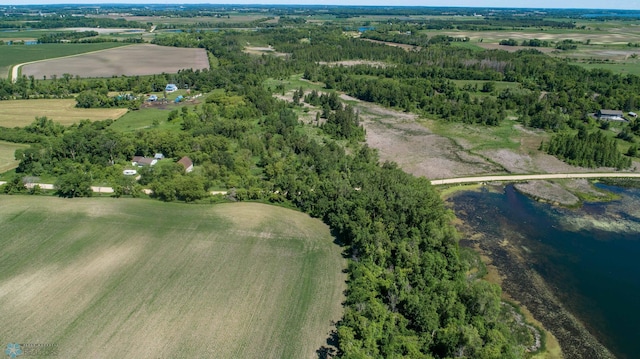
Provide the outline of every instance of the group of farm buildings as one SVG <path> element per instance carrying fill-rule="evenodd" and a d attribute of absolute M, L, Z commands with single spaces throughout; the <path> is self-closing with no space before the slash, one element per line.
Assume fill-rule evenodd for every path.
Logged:
<path fill-rule="evenodd" d="M 155 165 L 159 161 L 165 158 L 162 153 L 156 153 L 153 157 L 137 156 L 133 156 L 131 162 L 132 166 L 141 167 L 150 167 Z M 183 166 L 186 173 L 193 172 L 193 162 L 188 156 L 184 156 L 176 162 Z"/>

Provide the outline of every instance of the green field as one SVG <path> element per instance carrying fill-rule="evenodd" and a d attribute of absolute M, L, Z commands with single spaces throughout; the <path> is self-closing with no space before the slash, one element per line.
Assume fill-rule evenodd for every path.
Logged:
<path fill-rule="evenodd" d="M 130 111 L 112 124 L 109 128 L 119 131 L 125 132 L 134 131 L 142 129 L 146 129 L 155 127 L 168 129 L 179 130 L 180 128 L 180 121 L 168 122 L 167 119 L 171 109 L 178 109 L 182 106 L 171 103 L 166 105 L 166 109 L 152 108 L 144 108 L 134 111 Z"/>
<path fill-rule="evenodd" d="M 18 144 L 4 141 L 0 141 L 0 173 L 8 171 L 17 167 L 19 162 L 15 160 L 14 154 L 17 149 L 26 148 L 28 147 L 28 145 L 22 144 Z"/>
<path fill-rule="evenodd" d="M 305 358 L 316 357 L 316 350 L 326 344 L 332 321 L 341 318 L 341 301 L 345 284 L 342 272 L 345 262 L 326 225 L 299 212 L 263 204 L 241 203 L 214 205 L 189 205 L 130 199 L 65 199 L 4 195 L 0 200 L 0 247 L 0 314 L 4 321 L 0 335 L 6 342 L 55 344 L 59 357 L 70 358 Z"/>
<path fill-rule="evenodd" d="M 76 108 L 76 101 L 73 99 L 35 99 L 31 100 L 12 100 L 0 101 L 0 126 L 5 127 L 22 127 L 30 124 L 38 117 L 46 116 L 48 118 L 64 125 L 69 125 L 80 122 L 81 120 L 88 119 L 93 121 L 109 119 L 117 119 L 127 113 L 127 109 L 119 108 L 96 108 L 92 109 Z"/>
<path fill-rule="evenodd" d="M 532 139 L 539 144 L 538 136 L 534 136 L 526 133 L 516 127 L 518 123 L 514 120 L 503 120 L 499 126 L 491 127 L 460 123 L 448 123 L 440 121 L 424 120 L 423 124 L 433 132 L 442 136 L 453 139 L 459 143 L 464 143 L 464 148 L 471 151 L 476 152 L 495 149 L 509 149 L 516 150 L 521 148 L 524 138 Z"/>
<path fill-rule="evenodd" d="M 0 72 L 4 77 L 8 77 L 10 68 L 14 65 L 21 63 L 73 55 L 112 48 L 131 44 L 123 43 L 110 43 L 80 44 L 49 44 L 27 45 L 14 45 L 2 47 L 2 56 L 0 56 Z"/>
<path fill-rule="evenodd" d="M 630 74 L 640 76 L 640 60 L 635 62 L 619 63 L 594 63 L 592 64 L 580 62 L 574 62 L 573 64 L 583 67 L 590 70 L 595 68 L 609 70 L 615 73 L 626 75 L 626 74 Z"/>
<path fill-rule="evenodd" d="M 46 29 L 44 30 L 32 30 L 10 31 L 0 31 L 0 40 L 7 41 L 15 40 L 36 39 L 45 34 L 53 32 L 52 30 Z"/>

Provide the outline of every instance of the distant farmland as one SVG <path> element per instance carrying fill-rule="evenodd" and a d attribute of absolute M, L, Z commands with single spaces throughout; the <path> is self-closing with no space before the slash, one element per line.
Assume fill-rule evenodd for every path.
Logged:
<path fill-rule="evenodd" d="M 23 127 L 33 122 L 35 118 L 44 116 L 64 125 L 70 125 L 74 123 L 78 123 L 82 120 L 88 119 L 93 121 L 109 119 L 117 119 L 127 113 L 127 109 L 118 108 L 98 109 L 91 109 L 75 108 L 76 102 L 74 99 L 39 99 L 35 100 L 16 100 L 0 101 L 0 126 L 5 127 Z"/>
<path fill-rule="evenodd" d="M 29 64 L 22 66 L 22 74 L 28 76 L 32 75 L 37 79 L 41 79 L 46 75 L 48 79 L 53 75 L 61 76 L 66 73 L 74 76 L 78 75 L 85 78 L 96 77 L 107 77 L 125 75 L 129 76 L 158 74 L 163 73 L 176 73 L 182 69 L 204 69 L 209 68 L 208 58 L 205 49 L 199 49 L 167 47 L 149 44 L 134 45 L 59 59 L 53 59 Z"/>
<path fill-rule="evenodd" d="M 81 44 L 49 44 L 27 45 L 20 45 L 2 46 L 2 54 L 0 57 L 0 75 L 5 78 L 9 76 L 9 70 L 11 66 L 26 62 L 42 60 L 85 53 L 117 47 L 126 45 L 122 43 L 107 42 L 109 43 Z"/>
<path fill-rule="evenodd" d="M 190 205 L 131 199 L 65 199 L 22 196 L 2 196 L 0 210 L 0 315 L 3 319 L 0 335 L 6 342 L 55 344 L 61 358 L 317 358 L 316 350 L 326 344 L 332 321 L 340 319 L 345 277 L 342 272 L 345 262 L 326 225 L 300 212 L 262 204 L 242 203 L 214 205 Z"/>

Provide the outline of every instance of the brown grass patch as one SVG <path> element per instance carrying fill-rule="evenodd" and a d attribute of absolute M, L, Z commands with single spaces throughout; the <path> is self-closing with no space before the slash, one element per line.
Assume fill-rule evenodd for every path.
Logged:
<path fill-rule="evenodd" d="M 22 127 L 28 125 L 34 121 L 36 117 L 46 116 L 46 117 L 64 125 L 69 125 L 87 119 L 94 121 L 109 119 L 117 119 L 127 113 L 127 109 L 83 109 L 75 107 L 76 101 L 72 99 L 39 99 L 37 100 L 22 100 L 0 101 L 0 126 L 5 127 Z"/>
<path fill-rule="evenodd" d="M 31 76 L 37 78 L 50 77 L 54 75 L 61 76 L 66 73 L 74 76 L 78 75 L 85 78 L 98 77 L 149 75 L 163 73 L 176 73 L 182 69 L 208 69 L 209 65 L 206 50 L 202 49 L 181 48 L 169 47 L 147 44 L 141 44 L 122 47 L 62 58 L 40 61 L 22 66 L 22 75 Z"/>
<path fill-rule="evenodd" d="M 417 176 L 424 176 L 430 179 L 435 179 L 475 175 L 485 173 L 500 172 L 499 168 L 479 156 L 467 152 L 452 140 L 434 133 L 418 121 L 418 115 L 385 108 L 372 103 L 367 103 L 343 94 L 341 98 L 350 102 L 355 102 L 354 107 L 360 111 L 360 119 L 366 130 L 366 139 L 369 146 L 378 150 L 382 161 L 392 161 L 398 163 L 403 170 Z"/>

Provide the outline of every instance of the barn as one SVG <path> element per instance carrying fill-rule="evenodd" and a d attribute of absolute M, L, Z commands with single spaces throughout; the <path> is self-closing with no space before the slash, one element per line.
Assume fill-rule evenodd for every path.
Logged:
<path fill-rule="evenodd" d="M 601 109 L 596 113 L 596 117 L 601 120 L 610 121 L 626 121 L 623 116 L 623 112 L 619 110 L 615 110 Z"/>
<path fill-rule="evenodd" d="M 187 173 L 193 171 L 193 163 L 191 159 L 189 157 L 185 156 L 184 156 L 176 163 L 178 163 L 182 165 Z"/>

